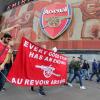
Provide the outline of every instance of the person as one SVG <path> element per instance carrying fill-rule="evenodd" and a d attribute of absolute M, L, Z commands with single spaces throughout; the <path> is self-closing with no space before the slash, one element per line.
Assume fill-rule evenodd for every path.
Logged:
<path fill-rule="evenodd" d="M 10 55 L 9 55 L 11 52 L 11 50 L 9 46 L 9 42 L 10 42 L 12 38 L 10 34 L 6 33 L 7 34 L 3 34 L 5 35 L 1 38 L 0 43 L 0 91 L 4 91 L 6 89 L 2 88 L 4 87 L 5 81 L 6 80 L 4 76 L 5 75 L 6 76 L 8 72 L 7 73 L 6 65 Z"/>
<path fill-rule="evenodd" d="M 98 61 L 98 71 L 100 75 L 100 61 Z"/>
<path fill-rule="evenodd" d="M 90 77 L 90 81 L 92 81 L 93 76 L 96 75 L 97 79 L 97 83 L 99 79 L 98 66 L 96 60 L 94 58 L 94 61 L 92 63 L 92 73 Z"/>
<path fill-rule="evenodd" d="M 46 95 L 45 91 L 44 90 L 43 86 L 39 86 L 39 93 L 42 95 Z M 31 86 L 31 91 L 34 91 L 34 86 Z M 45 50 L 46 46 L 46 45 L 42 45 L 42 46 Z"/>
<path fill-rule="evenodd" d="M 14 53 L 14 47 L 13 49 L 14 45 L 14 40 L 11 40 L 8 45 L 9 49 L 8 53 L 6 57 L 7 61 L 5 65 L 7 70 L 7 74 L 8 74 L 12 65 L 14 60 L 14 56 L 13 51 Z"/>
<path fill-rule="evenodd" d="M 68 84 L 71 88 L 73 85 L 71 84 L 76 77 L 80 78 L 79 79 L 80 87 L 80 89 L 87 89 L 85 88 L 87 87 L 83 86 L 82 79 L 80 74 L 80 70 L 82 65 L 80 59 L 80 57 L 79 57 L 75 59 L 74 66 L 74 75 L 70 81 L 69 80 Z"/>
<path fill-rule="evenodd" d="M 98 74 L 100 75 L 100 61 L 98 61 Z M 99 77 L 97 81 L 98 82 L 100 82 L 100 77 Z"/>
<path fill-rule="evenodd" d="M 87 60 L 86 65 L 87 63 L 87 77 L 89 81 L 90 75 L 90 71 L 89 73 L 90 67 L 90 66 L 88 62 Z"/>
<path fill-rule="evenodd" d="M 82 79 L 88 80 L 89 79 L 88 68 L 89 70 L 89 65 L 87 61 L 85 60 L 84 59 L 83 65 L 81 70 L 82 74 Z"/>
<path fill-rule="evenodd" d="M 74 74 L 74 66 L 75 58 L 74 55 L 69 65 L 69 71 L 68 82 L 69 82 Z"/>

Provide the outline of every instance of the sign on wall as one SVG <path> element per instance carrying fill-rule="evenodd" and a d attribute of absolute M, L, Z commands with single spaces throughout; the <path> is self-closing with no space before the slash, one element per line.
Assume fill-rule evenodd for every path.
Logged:
<path fill-rule="evenodd" d="M 47 5 L 49 6 L 43 8 L 43 11 L 41 13 L 40 22 L 41 28 L 44 34 L 49 37 L 49 38 L 54 39 L 58 37 L 62 34 L 63 34 L 63 33 L 69 26 L 71 22 L 72 16 L 72 10 L 70 4 L 67 4 L 67 5 L 63 3 L 53 3 L 55 4 Z"/>
<path fill-rule="evenodd" d="M 37 0 L 18 0 L 16 1 L 15 1 L 11 3 L 8 5 L 7 6 L 5 10 L 13 9 L 14 8 L 20 5 L 27 3 L 31 1 L 39 1 Z"/>

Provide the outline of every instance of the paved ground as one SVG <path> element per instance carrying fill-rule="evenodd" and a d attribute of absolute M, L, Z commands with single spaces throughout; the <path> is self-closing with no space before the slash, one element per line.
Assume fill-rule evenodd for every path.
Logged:
<path fill-rule="evenodd" d="M 2 93 L 0 93 L 0 100 L 100 100 L 100 83 L 98 84 L 94 81 L 85 81 L 85 86 L 88 88 L 85 90 L 81 90 L 80 91 L 79 84 L 74 83 L 74 85 L 73 83 L 74 87 L 63 86 L 49 87 L 45 87 L 46 92 L 47 96 L 42 96 L 38 93 L 37 89 L 38 90 L 37 86 L 35 89 L 37 91 L 33 92 L 29 90 L 31 89 L 28 87 L 23 87 L 25 88 L 20 87 L 16 87 L 8 84 L 7 82 L 5 86 L 7 88 L 6 92 Z"/>

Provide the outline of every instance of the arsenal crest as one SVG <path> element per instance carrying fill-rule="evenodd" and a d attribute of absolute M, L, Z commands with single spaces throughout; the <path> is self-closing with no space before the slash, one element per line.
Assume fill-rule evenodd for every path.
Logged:
<path fill-rule="evenodd" d="M 42 28 L 43 33 L 47 36 L 52 39 L 54 39 L 61 35 L 69 26 L 71 22 L 72 16 L 72 10 L 70 4 L 65 4 L 57 3 L 53 3 L 55 4 L 51 4 L 43 9 L 41 13 L 40 20 L 41 30 Z"/>

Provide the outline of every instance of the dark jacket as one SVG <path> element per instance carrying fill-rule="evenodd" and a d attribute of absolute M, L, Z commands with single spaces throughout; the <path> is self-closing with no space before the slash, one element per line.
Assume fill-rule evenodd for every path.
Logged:
<path fill-rule="evenodd" d="M 93 72 L 97 72 L 98 71 L 98 67 L 96 62 L 94 61 L 92 64 L 92 70 Z"/>

